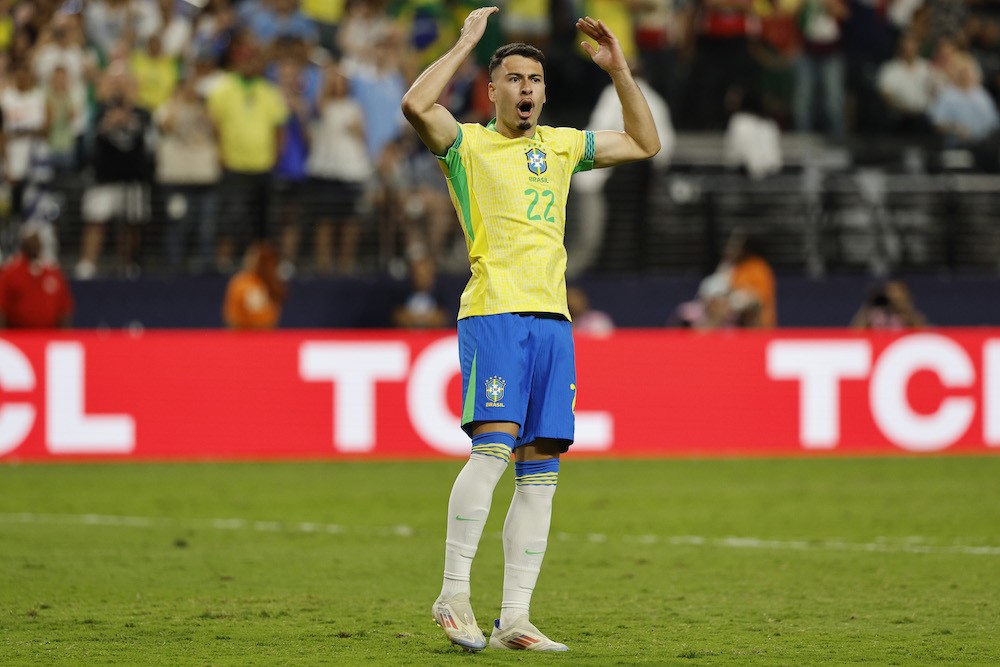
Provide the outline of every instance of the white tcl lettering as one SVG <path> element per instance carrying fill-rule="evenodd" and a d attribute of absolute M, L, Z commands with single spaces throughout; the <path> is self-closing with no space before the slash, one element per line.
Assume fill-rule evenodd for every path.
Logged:
<path fill-rule="evenodd" d="M 770 379 L 799 381 L 799 406 L 800 442 L 806 449 L 833 449 L 840 443 L 841 415 L 840 382 L 847 380 L 868 380 L 869 407 L 875 425 L 886 438 L 902 449 L 918 452 L 938 451 L 953 445 L 968 431 L 976 412 L 976 400 L 969 396 L 946 396 L 932 413 L 927 414 L 915 411 L 907 396 L 908 383 L 918 371 L 932 372 L 946 390 L 960 391 L 972 387 L 976 380 L 976 366 L 963 347 L 952 339 L 938 334 L 913 334 L 893 341 L 874 362 L 870 341 L 864 340 L 775 340 L 767 348 L 767 371 Z M 1000 341 L 987 341 L 983 348 L 982 383 L 983 437 L 987 446 L 1000 446 Z"/>
<path fill-rule="evenodd" d="M 46 345 L 45 378 L 45 443 L 49 452 L 56 454 L 126 454 L 135 450 L 135 420 L 128 414 L 95 415 L 86 413 L 85 387 L 85 352 L 82 344 L 74 342 L 53 342 Z M 0 406 L 0 456 L 13 451 L 27 439 L 36 421 L 36 407 L 29 401 L 4 401 Z M 0 340 L 0 391 L 5 393 L 34 391 L 36 385 L 36 375 L 29 360 L 17 347 L 6 341 Z"/>
<path fill-rule="evenodd" d="M 301 344 L 299 356 L 299 374 L 304 381 L 333 383 L 333 446 L 338 451 L 348 453 L 365 453 L 375 450 L 377 416 L 376 386 L 378 382 L 406 382 L 406 412 L 416 434 L 436 451 L 451 455 L 468 454 L 469 440 L 458 426 L 461 417 L 451 411 L 447 398 L 449 383 L 461 372 L 457 352 L 457 337 L 447 337 L 432 343 L 410 363 L 409 345 L 400 341 L 377 342 L 308 342 Z M 612 416 L 605 412 L 577 412 L 577 431 L 574 449 L 587 451 L 608 450 L 614 438 Z"/>

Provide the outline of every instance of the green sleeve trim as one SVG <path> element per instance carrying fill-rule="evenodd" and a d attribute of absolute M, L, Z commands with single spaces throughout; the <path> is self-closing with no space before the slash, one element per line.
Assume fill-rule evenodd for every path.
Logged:
<path fill-rule="evenodd" d="M 455 140 L 451 146 L 448 149 L 444 155 L 434 155 L 440 160 L 447 162 L 447 159 L 452 151 L 457 151 L 461 144 L 463 139 L 463 133 L 460 123 L 457 126 L 457 135 Z"/>
<path fill-rule="evenodd" d="M 445 156 L 436 156 L 445 164 L 448 179 L 457 201 L 460 211 L 461 222 L 464 226 L 470 240 L 475 239 L 471 217 L 471 199 L 469 190 L 468 177 L 459 151 L 463 138 L 462 126 L 459 125 L 456 140 L 448 150 Z"/>
<path fill-rule="evenodd" d="M 594 168 L 594 162 L 596 149 L 594 132 L 589 130 L 584 132 L 585 137 L 584 156 L 574 169 L 573 173 L 590 170 Z"/>

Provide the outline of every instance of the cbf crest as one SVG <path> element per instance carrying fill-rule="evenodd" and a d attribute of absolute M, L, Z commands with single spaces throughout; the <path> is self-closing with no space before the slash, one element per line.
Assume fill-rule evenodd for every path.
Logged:
<path fill-rule="evenodd" d="M 541 175 L 547 171 L 546 153 L 536 147 L 526 152 L 527 164 L 529 171 L 536 175 Z"/>
<path fill-rule="evenodd" d="M 485 386 L 487 399 L 485 407 L 504 407 L 504 404 L 501 402 L 504 396 L 505 388 L 505 380 L 498 376 L 492 376 L 486 381 Z"/>

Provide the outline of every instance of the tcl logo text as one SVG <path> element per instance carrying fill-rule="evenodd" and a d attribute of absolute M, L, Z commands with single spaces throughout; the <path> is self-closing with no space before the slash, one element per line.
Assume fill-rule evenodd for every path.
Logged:
<path fill-rule="evenodd" d="M 128 454 L 134 450 L 136 443 L 136 421 L 128 414 L 87 414 L 85 397 L 85 347 L 79 342 L 50 342 L 45 351 L 44 433 L 46 449 L 53 454 L 69 455 L 80 454 Z M 34 392 L 38 383 L 36 373 L 29 359 L 16 347 L 0 339 L 0 392 L 4 399 L 0 406 L 0 455 L 13 451 L 25 441 L 35 425 L 38 412 L 34 403 L 28 400 L 18 400 L 15 395 L 22 392 Z"/>
<path fill-rule="evenodd" d="M 981 350 L 981 378 L 977 378 L 977 360 L 953 339 L 938 334 L 918 333 L 894 340 L 875 358 L 872 342 L 864 339 L 794 340 L 772 340 L 767 347 L 766 371 L 771 380 L 798 382 L 799 439 L 806 449 L 829 450 L 839 446 L 843 422 L 853 417 L 842 410 L 841 388 L 845 382 L 863 381 L 868 383 L 868 402 L 872 420 L 885 438 L 902 449 L 917 452 L 931 452 L 946 449 L 960 440 L 970 430 L 979 405 L 982 412 L 982 440 L 987 447 L 1000 447 L 1000 340 L 985 340 Z M 922 370 L 934 373 L 946 394 L 933 411 L 917 411 L 908 398 L 908 386 L 913 377 Z M 970 395 L 970 389 L 981 379 L 981 395 Z"/>

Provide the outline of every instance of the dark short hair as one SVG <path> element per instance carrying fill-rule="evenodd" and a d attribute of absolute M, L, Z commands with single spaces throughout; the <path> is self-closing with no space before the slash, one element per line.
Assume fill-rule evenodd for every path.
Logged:
<path fill-rule="evenodd" d="M 545 62 L 545 58 L 543 52 L 537 48 L 528 44 L 519 42 L 505 45 L 497 49 L 492 56 L 488 68 L 491 79 L 494 71 L 506 57 L 515 55 L 524 57 L 538 61 L 544 68 Z"/>

